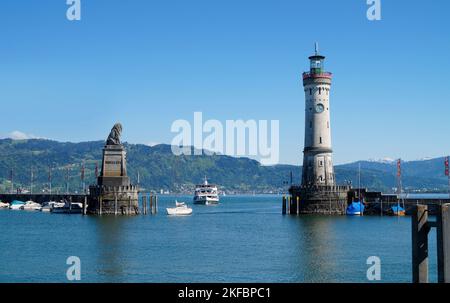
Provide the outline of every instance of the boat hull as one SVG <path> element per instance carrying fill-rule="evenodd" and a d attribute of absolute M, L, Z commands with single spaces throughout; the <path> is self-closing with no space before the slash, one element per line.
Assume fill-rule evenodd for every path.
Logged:
<path fill-rule="evenodd" d="M 215 205 L 219 204 L 219 198 L 215 198 L 199 197 L 195 197 L 194 200 L 194 204 L 201 205 Z"/>
<path fill-rule="evenodd" d="M 193 210 L 189 208 L 182 209 L 178 208 L 167 208 L 167 214 L 170 216 L 188 216 L 192 214 L 193 212 Z"/>

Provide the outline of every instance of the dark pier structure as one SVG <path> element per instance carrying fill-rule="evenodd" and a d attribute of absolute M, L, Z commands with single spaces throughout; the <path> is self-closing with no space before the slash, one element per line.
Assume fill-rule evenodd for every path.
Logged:
<path fill-rule="evenodd" d="M 436 220 L 429 220 L 429 208 L 425 205 L 418 205 L 414 207 L 411 219 L 412 221 L 412 271 L 414 283 L 429 283 L 429 234 L 432 228 L 436 228 L 437 246 L 437 261 L 438 283 L 450 283 L 450 204 L 445 204 L 437 207 Z"/>
<path fill-rule="evenodd" d="M 427 206 L 427 212 L 431 215 L 437 215 L 441 206 L 450 202 L 450 198 L 445 199 L 439 198 L 414 198 L 414 196 L 403 194 L 402 198 L 395 194 L 384 194 L 380 192 L 371 192 L 364 188 L 359 189 L 352 189 L 348 191 L 347 198 L 347 204 L 357 200 L 363 200 L 365 205 L 365 215 L 380 215 L 388 213 L 391 207 L 398 205 L 404 207 L 407 215 L 412 215 L 417 205 L 423 205 Z"/>

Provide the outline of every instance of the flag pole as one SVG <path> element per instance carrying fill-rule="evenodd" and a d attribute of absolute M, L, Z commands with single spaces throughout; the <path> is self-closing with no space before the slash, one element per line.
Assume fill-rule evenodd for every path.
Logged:
<path fill-rule="evenodd" d="M 450 197 L 450 177 L 449 164 L 450 158 L 448 155 L 445 160 L 445 174 L 448 178 L 448 189 L 449 199 Z"/>

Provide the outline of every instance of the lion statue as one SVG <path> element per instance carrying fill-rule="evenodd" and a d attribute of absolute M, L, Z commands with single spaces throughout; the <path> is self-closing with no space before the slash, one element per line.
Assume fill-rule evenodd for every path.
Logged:
<path fill-rule="evenodd" d="M 116 123 L 113 127 L 107 139 L 106 144 L 107 145 L 121 145 L 121 140 L 120 140 L 122 132 L 122 126 L 120 123 Z"/>

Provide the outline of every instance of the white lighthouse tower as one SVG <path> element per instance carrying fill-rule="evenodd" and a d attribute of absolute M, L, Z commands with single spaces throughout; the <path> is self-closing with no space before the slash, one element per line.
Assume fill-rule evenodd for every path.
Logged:
<path fill-rule="evenodd" d="M 309 57 L 310 63 L 310 71 L 303 73 L 303 83 L 305 95 L 305 139 L 303 169 L 301 184 L 300 186 L 294 185 L 290 187 L 289 191 L 291 195 L 289 210 L 290 214 L 313 214 L 340 215 L 345 214 L 347 199 L 347 194 L 350 189 L 348 185 L 340 186 L 336 185 L 332 156 L 331 128 L 330 117 L 330 102 L 329 102 L 332 79 L 332 74 L 325 71 L 324 65 L 325 57 L 319 54 L 317 43 L 316 45 L 315 54 Z"/>
<path fill-rule="evenodd" d="M 325 57 L 319 55 L 317 42 L 316 44 L 315 54 L 309 58 L 310 62 L 310 71 L 303 73 L 303 82 L 305 94 L 305 137 L 302 186 L 324 185 L 331 186 L 335 185 L 334 171 L 332 159 L 331 127 L 330 118 L 330 105 L 329 101 L 332 78 L 332 74 L 325 71 L 324 66 Z"/>

